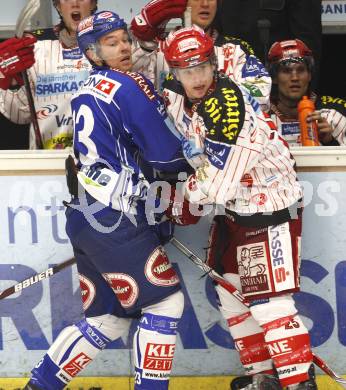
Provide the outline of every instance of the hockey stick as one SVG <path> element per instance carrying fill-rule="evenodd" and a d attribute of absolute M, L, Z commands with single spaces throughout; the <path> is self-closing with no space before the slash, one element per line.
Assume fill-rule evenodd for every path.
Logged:
<path fill-rule="evenodd" d="M 192 9 L 191 7 L 186 7 L 186 9 L 184 13 L 183 23 L 183 27 L 191 27 L 192 25 L 191 15 Z"/>
<path fill-rule="evenodd" d="M 28 100 L 31 118 L 34 130 L 36 146 L 39 149 L 43 149 L 43 143 L 41 134 L 39 126 L 33 97 L 28 76 L 26 69 L 22 74 L 23 79 Z M 32 17 L 36 13 L 40 6 L 40 0 L 29 0 L 26 5 L 22 10 L 17 20 L 16 27 L 16 35 L 18 38 L 22 38 L 24 33 L 25 28 Z"/>
<path fill-rule="evenodd" d="M 232 294 L 237 299 L 246 306 L 250 306 L 246 300 L 239 290 L 235 286 L 229 282 L 214 270 L 188 248 L 184 245 L 178 240 L 174 236 L 169 242 L 179 250 L 189 259 L 203 271 L 212 279 L 218 283 L 226 290 Z"/>
<path fill-rule="evenodd" d="M 226 290 L 230 292 L 233 296 L 246 306 L 248 307 L 249 305 L 245 298 L 239 290 L 230 282 L 220 275 L 209 266 L 199 257 L 193 252 L 174 237 L 169 241 L 174 246 L 180 251 L 190 260 L 208 275 L 212 279 L 218 283 Z M 323 371 L 335 381 L 346 389 L 346 380 L 335 373 L 327 364 L 323 359 L 314 353 L 312 353 L 313 357 L 313 362 Z"/>
<path fill-rule="evenodd" d="M 345 379 L 338 375 L 327 365 L 323 359 L 314 353 L 312 353 L 313 357 L 313 362 L 322 370 L 329 376 L 342 386 L 342 387 L 346 389 L 346 379 Z"/>
<path fill-rule="evenodd" d="M 71 265 L 72 265 L 76 262 L 75 258 L 71 258 L 61 263 L 38 274 L 36 274 L 6 289 L 0 293 L 0 300 L 1 300 L 13 294 L 31 286 L 34 284 L 50 277 Z"/>

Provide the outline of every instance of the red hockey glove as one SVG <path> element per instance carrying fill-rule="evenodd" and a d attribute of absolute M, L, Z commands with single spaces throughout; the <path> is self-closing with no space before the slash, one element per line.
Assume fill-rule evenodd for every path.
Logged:
<path fill-rule="evenodd" d="M 178 225 L 184 226 L 187 225 L 196 224 L 199 220 L 201 216 L 193 214 L 199 214 L 198 206 L 191 205 L 189 201 L 176 191 L 175 187 L 172 187 L 171 196 L 168 208 L 165 212 L 166 216 L 173 222 Z"/>
<path fill-rule="evenodd" d="M 6 90 L 13 86 L 13 87 L 20 86 L 24 85 L 24 81 L 20 72 L 12 77 L 9 77 L 1 78 L 1 73 L 0 76 L 0 89 Z"/>
<path fill-rule="evenodd" d="M 31 67 L 35 63 L 34 52 L 34 43 L 38 40 L 31 36 L 20 38 L 10 38 L 0 44 L 0 88 L 7 89 L 11 86 L 12 79 L 14 78 L 18 84 L 22 85 L 23 81 L 20 75 L 21 72 Z"/>
<path fill-rule="evenodd" d="M 141 13 L 134 17 L 131 23 L 131 30 L 136 38 L 143 41 L 149 41 L 161 36 L 165 29 L 165 25 L 170 19 L 182 17 L 186 8 L 187 0 L 151 0 L 141 11 Z"/>

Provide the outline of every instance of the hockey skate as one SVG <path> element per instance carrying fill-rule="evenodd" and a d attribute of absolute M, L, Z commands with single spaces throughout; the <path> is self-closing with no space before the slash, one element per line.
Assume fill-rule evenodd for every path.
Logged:
<path fill-rule="evenodd" d="M 295 385 L 288 386 L 287 390 L 318 390 L 318 389 L 315 378 L 315 371 L 314 366 L 312 363 L 311 365 L 308 372 L 309 374 L 309 380 Z"/>
<path fill-rule="evenodd" d="M 244 390 L 281 390 L 282 388 L 278 379 L 278 378 L 272 375 L 264 374 L 256 374 L 253 376 L 243 376 L 235 378 L 231 383 L 231 390 L 239 390 L 243 389 Z"/>

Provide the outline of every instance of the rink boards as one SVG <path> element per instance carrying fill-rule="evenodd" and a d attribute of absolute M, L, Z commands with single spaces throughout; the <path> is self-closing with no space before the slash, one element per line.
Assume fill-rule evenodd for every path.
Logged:
<path fill-rule="evenodd" d="M 310 331 L 312 343 L 316 352 L 326 360 L 337 373 L 345 374 L 346 318 L 346 194 L 346 150 L 329 148 L 294 152 L 304 187 L 307 206 L 305 210 L 302 244 L 302 291 L 295 296 L 297 306 Z M 0 210 L 1 230 L 0 291 L 69 258 L 72 254 L 64 229 L 64 208 L 61 203 L 63 199 L 69 199 L 66 189 L 63 169 L 64 153 L 36 153 L 23 155 L 0 153 Z M 38 362 L 62 328 L 81 317 L 80 293 L 74 265 L 50 278 L 0 301 L 0 378 L 0 389 L 19 389 L 23 382 L 10 379 L 27 377 L 32 367 Z M 207 278 L 201 278 L 201 272 L 174 248 L 168 245 L 167 252 L 181 278 L 185 297 L 185 310 L 179 326 L 178 342 L 171 389 L 227 389 L 231 375 L 239 375 L 241 370 L 234 344 L 218 312 L 213 287 Z M 130 340 L 137 323 L 133 323 L 127 338 L 115 342 L 96 359 L 83 373 L 88 379 L 76 379 L 68 389 L 129 389 L 132 362 Z M 176 229 L 176 236 L 203 258 L 211 216 L 206 216 L 195 226 Z M 333 389 L 331 380 L 323 377 L 322 389 Z"/>

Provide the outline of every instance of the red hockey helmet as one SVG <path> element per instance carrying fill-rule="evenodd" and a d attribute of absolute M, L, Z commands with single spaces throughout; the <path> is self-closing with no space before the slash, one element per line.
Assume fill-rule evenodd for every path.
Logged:
<path fill-rule="evenodd" d="M 271 73 L 275 69 L 277 65 L 290 63 L 291 62 L 300 62 L 304 61 L 307 65 L 310 71 L 313 69 L 314 61 L 312 52 L 306 44 L 302 41 L 298 39 L 292 40 L 287 40 L 274 43 L 271 47 L 268 54 L 268 62 L 270 67 Z"/>
<path fill-rule="evenodd" d="M 171 68 L 187 68 L 201 64 L 213 58 L 214 56 L 214 44 L 212 38 L 205 33 L 202 29 L 194 25 L 194 26 L 188 28 L 184 28 L 171 32 L 167 38 L 164 53 L 166 61 Z"/>

